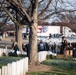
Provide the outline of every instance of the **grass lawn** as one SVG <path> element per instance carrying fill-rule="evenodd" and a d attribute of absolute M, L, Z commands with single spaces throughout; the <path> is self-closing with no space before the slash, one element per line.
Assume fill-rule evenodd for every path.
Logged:
<path fill-rule="evenodd" d="M 7 65 L 7 64 L 12 62 L 15 61 L 19 60 L 20 59 L 24 57 L 7 57 L 3 56 L 5 57 L 0 57 L 0 69 L 3 65 Z"/>
<path fill-rule="evenodd" d="M 37 72 L 27 73 L 27 75 L 76 75 L 76 61 L 74 61 L 71 59 L 60 59 L 56 58 L 58 59 L 49 59 L 41 63 L 47 65 L 48 65 L 52 67 L 52 71 L 48 72 Z"/>
<path fill-rule="evenodd" d="M 54 59 L 49 59 L 41 63 L 52 67 L 52 70 L 49 72 L 37 72 L 27 73 L 27 75 L 76 75 L 76 61 L 75 61 L 71 59 L 63 59 L 58 58 Z M 11 63 L 12 61 L 16 61 L 24 57 L 0 57 L 0 69 L 3 65 L 7 65 L 7 63 Z M 43 66 L 43 68 L 44 68 L 44 67 Z"/>

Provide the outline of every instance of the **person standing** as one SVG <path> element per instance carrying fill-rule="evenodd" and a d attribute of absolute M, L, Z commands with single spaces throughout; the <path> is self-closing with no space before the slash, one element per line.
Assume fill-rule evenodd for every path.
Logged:
<path fill-rule="evenodd" d="M 17 57 L 17 52 L 19 49 L 16 41 L 14 44 L 13 50 L 14 48 L 14 56 Z"/>
<path fill-rule="evenodd" d="M 54 41 L 53 49 L 53 53 L 57 53 L 56 44 Z"/>
<path fill-rule="evenodd" d="M 73 43 L 73 59 L 76 60 L 76 43 Z"/>
<path fill-rule="evenodd" d="M 44 50 L 47 51 L 49 51 L 49 46 L 47 42 L 46 42 L 44 46 Z"/>
<path fill-rule="evenodd" d="M 23 51 L 27 50 L 25 48 L 25 43 L 23 43 L 22 46 Z"/>
<path fill-rule="evenodd" d="M 61 49 L 60 53 L 63 54 L 64 54 L 65 49 L 66 51 L 67 45 L 67 41 L 65 37 L 62 37 L 62 40 Z"/>
<path fill-rule="evenodd" d="M 5 47 L 6 51 L 8 48 L 8 46 L 6 44 Z"/>
<path fill-rule="evenodd" d="M 30 50 L 29 46 L 30 47 L 28 42 L 25 46 L 26 52 L 27 52 L 27 56 L 29 59 L 30 61 Z"/>
<path fill-rule="evenodd" d="M 40 42 L 38 44 L 38 53 L 40 51 L 44 51 L 44 44 L 42 40 L 40 40 Z"/>
<path fill-rule="evenodd" d="M 64 56 L 66 59 L 69 52 L 67 49 L 68 44 L 66 38 L 64 38 L 63 41 L 63 50 Z"/>
<path fill-rule="evenodd" d="M 73 47 L 71 43 L 70 42 L 69 49 L 70 47 L 69 51 L 69 55 L 72 56 L 73 54 Z"/>

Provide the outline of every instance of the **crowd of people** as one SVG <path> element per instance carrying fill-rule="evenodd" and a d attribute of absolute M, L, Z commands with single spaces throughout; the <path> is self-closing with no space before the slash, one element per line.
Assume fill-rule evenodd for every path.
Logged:
<path fill-rule="evenodd" d="M 59 52 L 59 54 L 64 54 L 64 57 L 67 57 L 69 55 L 74 56 L 72 57 L 76 58 L 76 43 L 72 42 L 74 43 L 70 43 L 66 41 L 68 40 L 64 37 L 62 37 L 61 47 L 60 45 L 59 49 L 60 47 Z M 43 42 L 41 39 L 38 43 L 37 48 L 38 46 L 38 52 L 43 51 L 52 51 L 50 52 L 58 54 L 58 44 L 57 46 L 55 42 L 52 44 L 51 44 L 47 42 Z M 27 53 L 28 58 L 30 55 L 29 54 L 30 52 L 29 47 L 29 43 L 24 46 L 24 51 L 28 52 Z"/>
<path fill-rule="evenodd" d="M 62 55 L 63 53 L 66 58 L 68 55 L 74 56 L 72 57 L 76 58 L 76 43 L 75 42 L 71 43 L 68 43 L 65 37 L 62 37 L 62 42 L 60 52 Z"/>
<path fill-rule="evenodd" d="M 66 57 L 69 55 L 74 56 L 72 57 L 76 58 L 76 43 L 72 42 L 74 43 L 68 43 L 66 38 L 64 37 L 62 37 L 61 47 L 60 45 L 59 49 L 59 53 L 61 54 L 64 54 L 65 58 Z M 58 45 L 56 45 L 55 41 L 53 44 L 47 43 L 49 42 L 44 42 L 41 40 L 39 41 L 38 42 L 38 46 L 37 44 L 38 50 L 38 52 L 43 51 L 52 51 L 50 52 L 58 54 Z M 30 57 L 30 51 L 29 46 L 30 48 L 29 43 L 26 44 L 23 44 L 22 46 L 23 50 L 27 52 L 27 57 L 31 58 Z M 14 55 L 17 56 L 17 52 L 19 49 L 17 43 L 18 42 L 13 42 L 12 48 L 14 51 Z M 6 46 L 5 46 L 6 48 L 8 47 Z"/>
<path fill-rule="evenodd" d="M 38 52 L 43 51 L 50 51 L 54 53 L 57 53 L 57 48 L 56 50 L 57 47 L 55 42 L 53 45 L 51 45 L 47 42 L 42 42 L 44 41 L 40 40 L 37 45 L 38 51 Z M 23 50 L 27 52 L 27 58 L 28 56 L 30 60 L 30 54 L 29 43 L 26 44 L 22 45 L 23 49 Z"/>
<path fill-rule="evenodd" d="M 50 51 L 54 53 L 57 53 L 57 48 L 56 50 L 57 47 L 55 41 L 54 44 L 50 45 L 50 44 L 46 42 L 44 43 L 41 39 L 40 42 L 38 44 L 38 52 L 41 51 Z"/>

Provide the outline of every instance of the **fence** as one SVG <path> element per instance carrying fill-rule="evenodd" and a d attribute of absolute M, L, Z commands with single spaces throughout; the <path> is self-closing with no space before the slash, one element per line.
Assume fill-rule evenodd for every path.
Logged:
<path fill-rule="evenodd" d="M 21 59 L 20 60 L 15 62 L 9 63 L 5 66 L 1 66 L 3 67 L 0 69 L 0 75 L 26 75 L 26 72 L 28 72 L 28 57 Z"/>

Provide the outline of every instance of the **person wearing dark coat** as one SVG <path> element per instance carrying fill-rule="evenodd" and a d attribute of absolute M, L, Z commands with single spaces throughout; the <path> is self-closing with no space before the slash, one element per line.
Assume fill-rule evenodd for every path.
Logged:
<path fill-rule="evenodd" d="M 44 50 L 47 51 L 49 51 L 49 46 L 47 42 L 46 42 L 44 46 Z"/>
<path fill-rule="evenodd" d="M 62 41 L 61 50 L 61 52 L 59 53 L 64 54 L 65 49 L 66 51 L 67 45 L 67 41 L 65 37 L 62 37 Z"/>
<path fill-rule="evenodd" d="M 74 43 L 73 46 L 73 58 L 75 58 L 76 60 L 76 43 Z"/>
<path fill-rule="evenodd" d="M 29 59 L 30 61 L 30 51 L 29 44 L 28 42 L 25 46 L 27 54 L 27 56 Z"/>
<path fill-rule="evenodd" d="M 44 44 L 42 40 L 40 40 L 40 42 L 38 44 L 38 53 L 40 51 L 44 51 Z"/>
<path fill-rule="evenodd" d="M 15 44 L 13 50 L 14 48 L 14 54 L 16 58 L 17 56 L 17 52 L 19 49 L 17 43 Z"/>
<path fill-rule="evenodd" d="M 56 43 L 54 41 L 53 49 L 53 53 L 57 53 L 56 47 Z"/>
<path fill-rule="evenodd" d="M 22 44 L 22 48 L 24 52 L 25 50 L 25 44 Z"/>

